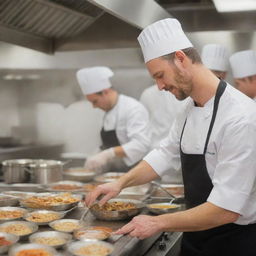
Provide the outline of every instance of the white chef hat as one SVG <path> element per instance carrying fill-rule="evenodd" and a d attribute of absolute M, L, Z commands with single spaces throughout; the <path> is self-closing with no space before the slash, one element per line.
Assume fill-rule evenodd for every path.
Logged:
<path fill-rule="evenodd" d="M 208 44 L 203 47 L 201 56 L 203 64 L 208 68 L 211 70 L 219 71 L 223 71 L 224 72 L 228 70 L 228 59 L 229 55 L 227 50 L 226 47 L 223 46 L 218 44 Z"/>
<path fill-rule="evenodd" d="M 181 50 L 186 48 L 193 47 L 192 43 L 189 40 L 183 31 L 181 25 L 177 19 L 168 18 L 166 19 L 160 20 L 146 27 L 140 34 L 137 38 L 141 47 L 144 57 L 145 63 L 151 60 L 174 52 L 178 50 Z"/>
<path fill-rule="evenodd" d="M 250 50 L 244 50 L 246 51 L 242 51 L 234 53 L 230 58 L 230 63 L 232 70 L 234 78 L 241 78 L 248 77 L 254 75 L 256 75 L 256 51 Z"/>
<path fill-rule="evenodd" d="M 109 78 L 113 76 L 114 74 L 110 68 L 102 66 L 97 66 L 99 67 L 93 67 L 80 69 L 76 74 L 78 82 L 81 88 L 84 95 L 86 95 L 96 93 L 108 88 L 112 86 L 109 80 Z"/>

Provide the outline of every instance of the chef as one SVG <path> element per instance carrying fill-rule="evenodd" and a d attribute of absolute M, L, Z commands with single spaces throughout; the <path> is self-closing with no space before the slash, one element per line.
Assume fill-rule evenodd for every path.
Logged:
<path fill-rule="evenodd" d="M 235 81 L 236 88 L 248 96 L 256 101 L 256 51 L 250 50 L 246 50 L 244 51 L 236 52 L 230 57 L 230 61 L 231 67 Z"/>
<path fill-rule="evenodd" d="M 85 168 L 95 170 L 99 172 L 106 171 L 111 167 L 111 171 L 123 171 L 128 167 L 130 167 L 143 158 L 149 150 L 150 140 L 148 133 L 148 113 L 143 105 L 133 98 L 120 94 L 112 88 L 110 78 L 114 75 L 111 69 L 107 67 L 91 67 L 89 68 L 83 68 L 77 72 L 77 79 L 83 93 L 95 108 L 99 108 L 106 112 L 103 122 L 103 126 L 101 131 L 102 147 L 103 150 L 97 154 L 89 157 L 85 164 Z"/>
<path fill-rule="evenodd" d="M 187 210 L 156 216 L 148 216 L 142 215 L 134 217 L 130 222 L 119 230 L 116 234 L 128 234 L 142 239 L 164 231 L 183 231 L 183 236 L 181 250 L 181 255 L 228 256 L 255 255 L 256 249 L 255 237 L 256 229 L 256 168 L 256 110 L 253 101 L 227 83 L 219 79 L 207 68 L 202 64 L 200 56 L 184 33 L 178 20 L 174 19 L 164 19 L 151 24 L 142 31 L 138 38 L 148 70 L 160 89 L 168 91 L 180 100 L 190 97 L 186 110 L 177 118 L 173 127 L 166 140 L 161 143 L 160 147 L 153 150 L 134 168 L 113 183 L 100 185 L 86 197 L 86 205 L 90 205 L 101 195 L 105 196 L 98 202 L 102 204 L 119 193 L 125 187 L 146 183 L 160 176 L 167 169 L 181 161 Z"/>
<path fill-rule="evenodd" d="M 223 45 L 217 44 L 208 44 L 203 47 L 201 55 L 202 61 L 203 64 L 215 74 L 215 75 L 221 79 L 225 79 L 227 73 L 228 67 L 228 61 L 229 55 L 227 49 Z"/>

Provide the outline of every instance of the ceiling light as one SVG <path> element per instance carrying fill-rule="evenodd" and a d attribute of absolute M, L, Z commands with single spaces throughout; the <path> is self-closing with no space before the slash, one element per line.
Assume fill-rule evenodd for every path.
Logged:
<path fill-rule="evenodd" d="M 218 12 L 234 12 L 251 11 L 256 10 L 256 1 L 254 0 L 217 0 L 213 0 L 213 1 Z"/>

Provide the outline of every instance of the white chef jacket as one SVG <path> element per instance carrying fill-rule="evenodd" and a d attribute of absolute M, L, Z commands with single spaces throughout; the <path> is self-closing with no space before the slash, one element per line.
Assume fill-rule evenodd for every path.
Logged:
<path fill-rule="evenodd" d="M 241 215 L 236 222 L 238 224 L 247 224 L 256 222 L 256 122 L 256 110 L 255 103 L 239 91 L 228 84 L 220 100 L 217 114 L 205 156 L 207 169 L 213 184 L 213 188 L 207 200 L 208 201 L 222 208 L 239 213 Z M 181 144 L 182 151 L 187 154 L 203 154 L 204 146 L 212 115 L 214 99 L 214 96 L 202 107 L 196 107 L 191 98 L 188 104 L 186 110 L 176 119 L 171 131 L 167 138 L 163 140 L 160 146 L 152 151 L 144 158 L 160 176 L 166 170 L 172 166 L 174 168 L 179 166 L 180 158 L 179 145 L 181 132 L 187 116 L 187 122 L 185 127 Z"/>
<path fill-rule="evenodd" d="M 145 107 L 139 102 L 136 99 L 120 94 L 118 100 L 116 104 L 110 111 L 106 112 L 104 119 L 103 126 L 105 131 L 107 131 L 115 129 L 116 131 L 117 137 L 126 155 L 123 159 L 126 165 L 130 166 L 141 160 L 149 151 L 150 143 L 150 135 L 148 130 L 149 118 L 148 113 Z"/>

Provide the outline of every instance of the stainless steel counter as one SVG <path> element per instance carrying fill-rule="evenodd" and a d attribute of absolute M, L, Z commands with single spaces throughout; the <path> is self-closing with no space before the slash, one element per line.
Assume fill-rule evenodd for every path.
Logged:
<path fill-rule="evenodd" d="M 127 256 L 131 255 L 136 256 L 151 256 L 155 255 L 160 256 L 168 255 L 177 256 L 179 251 L 179 242 L 181 237 L 181 233 L 176 232 L 174 233 L 170 233 L 158 234 L 149 238 L 142 240 L 133 237 L 127 236 L 112 236 L 107 242 L 114 244 L 114 250 L 110 256 Z M 89 212 L 85 219 L 86 226 L 103 226 L 108 227 L 115 230 L 121 227 L 126 224 L 130 220 L 122 221 L 102 221 L 98 220 Z M 69 218 L 80 219 L 82 213 L 84 208 L 80 206 L 73 211 L 67 214 L 64 218 Z M 16 190 L 14 186 L 10 185 L 0 184 L 0 191 L 11 190 Z M 34 187 L 29 187 L 26 189 L 17 186 L 17 190 L 29 191 L 35 191 Z M 61 249 L 63 250 L 59 250 L 60 255 L 65 256 L 70 256 L 66 249 Z M 39 231 L 51 230 L 50 226 L 39 226 Z M 38 192 L 43 190 L 39 187 L 35 190 Z M 142 214 L 148 214 L 145 209 Z"/>

